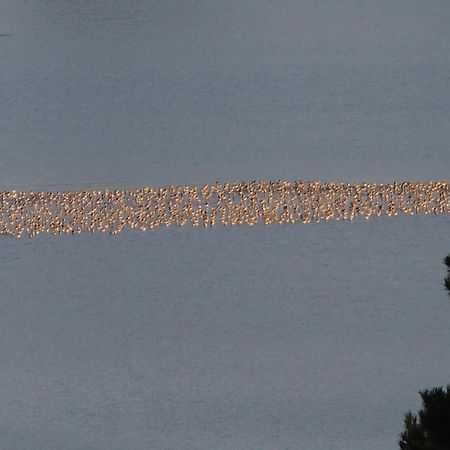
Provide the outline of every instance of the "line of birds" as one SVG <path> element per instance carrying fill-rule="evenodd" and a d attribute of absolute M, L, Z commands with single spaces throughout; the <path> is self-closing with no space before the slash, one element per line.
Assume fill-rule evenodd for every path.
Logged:
<path fill-rule="evenodd" d="M 0 235 L 33 237 L 43 233 L 60 234 L 88 232 L 108 232 L 115 235 L 128 228 L 144 231 L 157 228 L 161 226 L 186 225 L 210 227 L 219 224 L 226 226 L 244 224 L 252 226 L 257 224 L 306 223 L 328 220 L 353 220 L 359 217 L 395 216 L 399 214 L 434 214 L 450 212 L 450 185 L 444 182 L 408 182 L 383 184 L 367 183 L 346 183 L 309 181 L 259 181 L 232 183 L 226 182 L 200 186 L 170 186 L 158 188 L 145 187 L 133 190 L 85 190 L 73 192 L 26 192 L 8 191 L 0 192 Z"/>

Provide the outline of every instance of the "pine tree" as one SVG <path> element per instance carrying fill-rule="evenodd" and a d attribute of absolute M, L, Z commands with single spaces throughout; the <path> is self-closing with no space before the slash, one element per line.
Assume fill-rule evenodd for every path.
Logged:
<path fill-rule="evenodd" d="M 410 411 L 408 411 L 405 415 L 404 423 L 405 431 L 401 433 L 401 438 L 399 442 L 399 446 L 401 450 L 422 450 L 424 447 L 426 439 L 424 433 L 423 427 L 418 421 L 417 416 Z"/>
<path fill-rule="evenodd" d="M 415 415 L 410 411 L 405 414 L 404 424 L 405 429 L 401 434 L 401 438 L 399 442 L 399 446 L 401 450 L 450 450 L 450 385 L 445 389 L 440 387 L 429 390 L 420 391 L 419 393 L 422 399 L 423 408 Z"/>

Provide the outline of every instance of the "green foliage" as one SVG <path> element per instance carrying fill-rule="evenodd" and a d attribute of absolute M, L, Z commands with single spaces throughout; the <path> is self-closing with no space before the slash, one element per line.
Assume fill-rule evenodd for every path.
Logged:
<path fill-rule="evenodd" d="M 411 411 L 408 411 L 405 415 L 404 423 L 405 431 L 401 433 L 401 438 L 399 444 L 401 450 L 420 450 L 424 448 L 425 442 L 425 438 L 422 425 L 418 421 L 417 416 L 413 415 Z"/>
<path fill-rule="evenodd" d="M 450 385 L 445 389 L 440 387 L 429 390 L 420 391 L 419 393 L 422 399 L 423 408 L 419 410 L 418 415 L 414 415 L 411 411 L 405 414 L 404 425 L 405 429 L 401 434 L 399 444 L 400 450 L 450 450 Z"/>

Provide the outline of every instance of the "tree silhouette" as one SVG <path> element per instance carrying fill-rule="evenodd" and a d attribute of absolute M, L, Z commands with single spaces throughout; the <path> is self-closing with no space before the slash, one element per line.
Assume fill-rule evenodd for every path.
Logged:
<path fill-rule="evenodd" d="M 405 414 L 404 423 L 404 431 L 400 434 L 399 446 L 401 450 L 450 450 L 450 385 L 445 389 L 440 387 L 429 390 L 420 391 L 419 393 L 422 399 L 423 408 L 415 416 L 410 410 Z M 444 285 L 450 296 L 450 254 L 444 258 L 444 263 L 447 267 L 447 275 L 444 280 Z"/>
<path fill-rule="evenodd" d="M 444 280 L 444 285 L 447 290 L 448 290 L 450 296 L 450 256 L 449 254 L 446 258 L 445 256 L 444 263 L 446 264 L 447 268 L 447 275 Z"/>
<path fill-rule="evenodd" d="M 419 393 L 422 399 L 423 408 L 419 410 L 418 415 L 414 415 L 410 410 L 405 416 L 404 422 L 405 430 L 401 434 L 401 438 L 399 442 L 399 446 L 401 450 L 450 450 L 450 385 L 445 389 L 440 387 L 429 390 L 420 391 Z"/>

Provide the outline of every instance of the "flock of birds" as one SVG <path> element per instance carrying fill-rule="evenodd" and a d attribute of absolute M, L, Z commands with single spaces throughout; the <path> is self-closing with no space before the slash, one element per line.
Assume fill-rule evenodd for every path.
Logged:
<path fill-rule="evenodd" d="M 450 212 L 450 185 L 444 182 L 406 182 L 385 184 L 289 181 L 277 180 L 234 183 L 221 183 L 199 186 L 171 186 L 159 188 L 146 187 L 134 190 L 85 190 L 74 192 L 24 192 L 8 191 L 0 192 L 0 235 L 7 235 L 19 238 L 25 236 L 33 237 L 42 233 L 61 234 L 88 232 L 107 232 L 115 235 L 126 229 L 149 230 L 162 226 L 185 225 L 209 227 L 219 224 L 227 226 L 246 224 L 245 225 L 319 222 L 325 220 L 353 220 L 359 217 L 395 216 L 399 214 L 437 214 Z"/>

